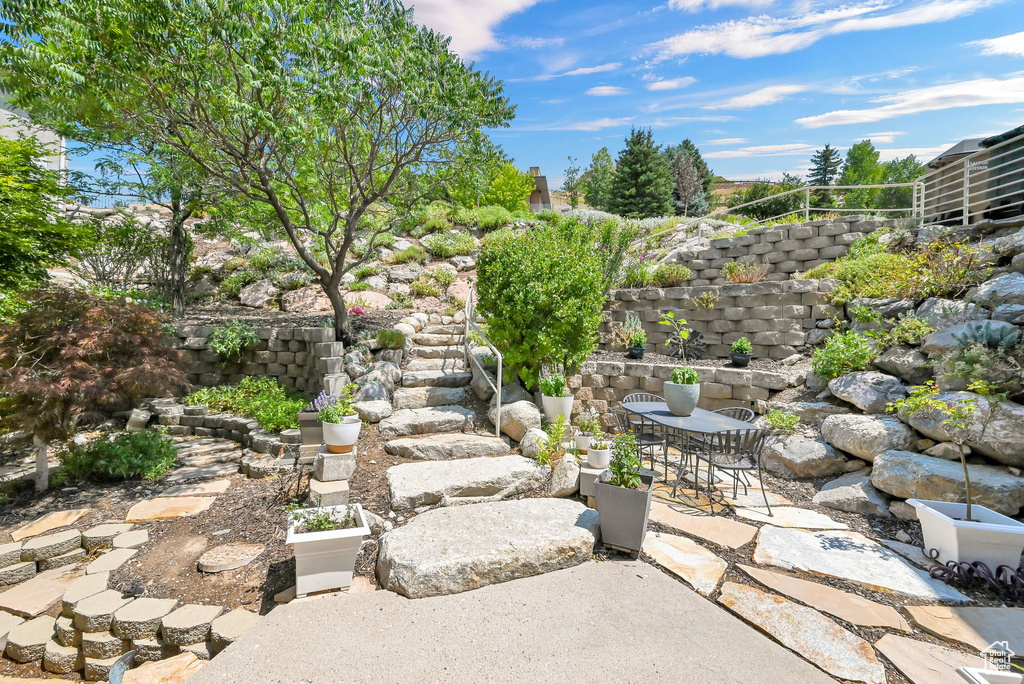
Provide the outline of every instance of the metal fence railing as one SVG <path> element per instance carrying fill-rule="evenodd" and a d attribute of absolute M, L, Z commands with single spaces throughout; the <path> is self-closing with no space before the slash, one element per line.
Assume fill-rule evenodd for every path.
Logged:
<path fill-rule="evenodd" d="M 495 437 L 501 437 L 502 380 L 503 376 L 503 356 L 487 337 L 476 322 L 476 315 L 474 302 L 475 296 L 475 286 L 471 286 L 464 310 L 465 316 L 465 330 L 464 343 L 465 367 L 473 370 L 469 364 L 473 364 L 494 391 L 496 412 L 495 419 Z M 483 342 L 495 356 L 497 363 L 497 373 L 493 382 L 490 375 L 483 367 L 476 355 L 472 353 L 472 346 L 470 338 L 471 331 L 476 333 Z"/>

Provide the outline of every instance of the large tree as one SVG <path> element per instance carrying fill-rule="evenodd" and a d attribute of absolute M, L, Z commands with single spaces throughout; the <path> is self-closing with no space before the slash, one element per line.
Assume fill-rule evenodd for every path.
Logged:
<path fill-rule="evenodd" d="M 914 154 L 901 158 L 897 158 L 882 164 L 880 175 L 880 182 L 885 184 L 908 183 L 914 182 L 924 174 L 926 169 L 918 160 Z M 901 188 L 888 188 L 881 190 L 875 200 L 874 207 L 882 209 L 905 209 L 912 208 L 913 198 L 913 190 L 910 186 Z"/>
<path fill-rule="evenodd" d="M 584 187 L 583 192 L 585 201 L 589 207 L 606 211 L 610 203 L 611 187 L 615 172 L 615 167 L 613 159 L 607 147 L 603 147 L 592 155 L 591 163 L 583 174 Z"/>
<path fill-rule="evenodd" d="M 569 156 L 568 159 L 569 166 L 564 170 L 563 191 L 572 210 L 578 208 L 579 201 L 585 182 L 581 175 L 581 170 L 576 158 Z"/>
<path fill-rule="evenodd" d="M 633 129 L 626 141 L 626 147 L 620 153 L 616 163 L 616 171 L 612 182 L 609 210 L 621 216 L 639 218 L 673 215 L 673 190 L 671 173 L 658 145 L 654 143 L 652 131 L 648 129 Z"/>
<path fill-rule="evenodd" d="M 531 175 L 519 170 L 513 163 L 503 163 L 493 177 L 483 198 L 485 203 L 489 205 L 501 206 L 511 212 L 524 212 L 529 211 L 529 198 L 536 186 L 534 179 Z"/>
<path fill-rule="evenodd" d="M 705 161 L 696 145 L 689 139 L 684 139 L 679 145 L 667 147 L 663 153 L 673 173 L 673 192 L 677 214 L 691 216 L 699 216 L 707 213 L 711 201 L 715 177 Z M 685 187 L 680 187 L 681 178 L 685 183 Z M 684 176 L 679 176 L 681 170 Z"/>
<path fill-rule="evenodd" d="M 826 143 L 824 148 L 815 152 L 811 159 L 811 168 L 807 177 L 810 185 L 819 186 L 825 186 L 834 184 L 839 175 L 842 165 L 842 159 L 837 149 Z M 827 191 L 816 191 L 812 197 L 813 204 L 820 207 L 831 206 L 832 202 L 831 193 Z"/>
<path fill-rule="evenodd" d="M 880 183 L 882 170 L 879 161 L 879 153 L 869 138 L 855 144 L 848 150 L 837 185 L 871 185 Z M 845 206 L 852 209 L 862 209 L 871 208 L 878 193 L 878 189 L 859 189 L 845 192 Z"/>
<path fill-rule="evenodd" d="M 449 179 L 460 158 L 460 148 L 478 136 L 482 127 L 504 127 L 514 112 L 497 81 L 465 64 L 449 47 L 450 39 L 417 25 L 410 14 L 397 0 L 232 0 L 17 0 L 3 4 L 6 65 L 27 82 L 43 84 L 58 76 L 69 98 L 86 88 L 96 96 L 96 106 L 115 112 L 148 140 L 190 160 L 213 181 L 271 209 L 301 258 L 314 273 L 333 306 L 337 339 L 352 339 L 341 285 L 343 276 L 372 255 L 377 237 L 394 226 L 361 220 L 373 204 L 385 201 L 399 213 Z M 356 240 L 367 242 L 360 258 L 349 252 Z"/>

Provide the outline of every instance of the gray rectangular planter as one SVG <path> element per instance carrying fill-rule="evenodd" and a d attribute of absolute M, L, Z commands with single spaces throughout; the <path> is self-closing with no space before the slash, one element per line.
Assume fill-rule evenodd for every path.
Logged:
<path fill-rule="evenodd" d="M 598 479 L 594 485 L 600 519 L 602 540 L 605 545 L 634 554 L 638 554 L 644 541 L 653 492 L 654 476 L 643 472 L 640 476 L 642 482 L 648 486 L 647 491 L 633 490 L 607 484 Z"/>
<path fill-rule="evenodd" d="M 323 441 L 323 434 L 322 425 L 318 418 L 318 412 L 304 410 L 297 413 L 297 418 L 302 440 L 302 445 L 314 445 L 319 446 Z"/>

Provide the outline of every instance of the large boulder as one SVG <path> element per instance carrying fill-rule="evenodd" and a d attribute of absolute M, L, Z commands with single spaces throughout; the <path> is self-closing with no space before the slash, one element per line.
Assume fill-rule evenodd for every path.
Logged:
<path fill-rule="evenodd" d="M 488 435 L 453 433 L 443 433 L 419 437 L 408 437 L 391 440 L 385 444 L 385 451 L 390 454 L 417 460 L 447 460 L 474 457 L 494 456 L 508 454 L 510 449 L 506 439 Z"/>
<path fill-rule="evenodd" d="M 390 402 L 391 398 L 391 393 L 383 383 L 374 381 L 370 381 L 364 383 L 354 397 L 355 402 L 384 401 Z M 368 376 L 362 376 L 361 379 Z"/>
<path fill-rule="evenodd" d="M 980 307 L 961 300 L 953 300 L 938 298 L 928 298 L 917 308 L 916 317 L 923 320 L 936 329 L 940 329 L 966 321 L 973 320 L 983 320 L 988 318 L 988 311 Z"/>
<path fill-rule="evenodd" d="M 284 293 L 281 297 L 281 309 L 286 312 L 299 313 L 326 311 L 332 308 L 330 301 L 320 286 L 316 285 L 301 288 Z"/>
<path fill-rule="evenodd" d="M 897 497 L 965 503 L 965 486 L 963 470 L 960 462 L 949 461 L 909 451 L 894 450 L 881 453 L 873 464 L 871 482 L 876 488 Z M 972 493 L 972 503 L 983 505 L 1006 515 L 1015 515 L 1024 505 L 1024 478 L 1011 475 L 1002 467 L 979 465 L 968 465 L 968 471 L 970 476 Z"/>
<path fill-rule="evenodd" d="M 452 594 L 579 565 L 590 559 L 599 533 L 599 514 L 580 503 L 565 499 L 533 498 L 435 509 L 415 517 L 409 523 L 382 536 L 376 565 L 381 587 L 412 598 Z"/>
<path fill-rule="evenodd" d="M 466 428 L 471 422 L 475 422 L 476 415 L 472 410 L 459 406 L 441 406 L 416 409 L 403 409 L 396 411 L 389 417 L 380 422 L 380 435 L 386 439 L 404 436 L 456 431 Z"/>
<path fill-rule="evenodd" d="M 240 303 L 244 306 L 255 308 L 263 308 L 270 304 L 280 292 L 280 291 L 270 279 L 263 279 L 250 284 L 245 287 L 240 291 L 239 296 Z"/>
<path fill-rule="evenodd" d="M 884 517 L 891 517 L 888 507 L 888 501 L 870 482 L 871 469 L 866 468 L 858 471 L 846 474 L 826 484 L 822 488 L 813 498 L 813 502 L 819 505 L 837 510 L 864 515 Z"/>
<path fill-rule="evenodd" d="M 846 459 L 833 448 L 821 441 L 809 439 L 799 434 L 773 436 L 767 441 L 762 452 L 762 465 L 766 470 L 774 475 L 785 478 L 803 478 L 826 477 L 843 473 Z"/>
<path fill-rule="evenodd" d="M 906 397 L 907 393 L 902 384 L 897 378 L 882 373 L 871 371 L 860 371 L 847 374 L 833 379 L 829 382 L 828 386 L 833 395 L 847 402 L 868 413 L 875 414 L 885 413 L 889 404 Z"/>
<path fill-rule="evenodd" d="M 876 358 L 873 363 L 878 368 L 912 385 L 922 384 L 931 378 L 932 374 L 931 366 L 927 356 L 914 347 L 899 345 L 888 349 Z"/>
<path fill-rule="evenodd" d="M 470 369 L 473 375 L 470 385 L 470 387 L 479 400 L 489 402 L 495 394 L 494 387 L 498 386 L 498 382 L 493 374 L 485 368 L 478 367 L 478 365 L 470 360 Z"/>
<path fill-rule="evenodd" d="M 970 392 L 941 392 L 934 398 L 948 403 L 973 405 L 972 423 L 967 431 L 966 442 L 973 450 L 1004 464 L 1020 467 L 1024 465 L 1024 405 L 1008 401 L 991 400 Z M 955 431 L 945 424 L 947 415 L 937 410 L 923 409 L 911 415 L 904 411 L 900 417 L 921 433 L 936 441 L 945 442 L 954 441 Z"/>
<path fill-rule="evenodd" d="M 524 435 L 519 444 L 522 455 L 531 458 L 536 458 L 548 440 L 548 436 L 546 432 L 539 428 L 530 428 Z"/>
<path fill-rule="evenodd" d="M 386 400 L 371 400 L 367 401 L 358 401 L 353 404 L 353 408 L 357 411 L 360 419 L 372 423 L 376 423 L 392 414 L 393 410 L 391 402 Z"/>
<path fill-rule="evenodd" d="M 534 402 L 534 396 L 521 385 L 517 382 L 512 382 L 502 387 L 502 391 L 501 400 L 503 405 L 512 404 L 523 401 Z"/>
<path fill-rule="evenodd" d="M 895 449 L 909 449 L 916 446 L 917 438 L 914 432 L 895 417 L 875 415 L 860 415 L 851 414 L 830 416 L 823 421 L 821 431 L 823 439 L 834 447 L 870 462 L 879 454 L 885 451 Z"/>
<path fill-rule="evenodd" d="M 992 330 L 997 332 L 1004 329 L 1017 330 L 1016 326 L 1005 321 L 992 321 L 969 321 L 957 324 L 934 332 L 927 336 L 922 343 L 921 350 L 931 357 L 940 356 L 958 346 L 957 338 L 990 325 Z"/>
<path fill-rule="evenodd" d="M 576 494 L 579 490 L 580 474 L 581 470 L 573 454 L 565 454 L 553 464 L 549 489 L 549 495 L 553 497 L 567 497 Z"/>
<path fill-rule="evenodd" d="M 997 276 L 982 284 L 969 294 L 968 300 L 990 308 L 1000 305 L 1024 305 L 1024 275 L 1016 272 L 1009 272 Z"/>
<path fill-rule="evenodd" d="M 442 461 L 428 461 L 396 465 L 388 469 L 387 476 L 393 510 L 400 510 L 441 503 L 450 504 L 461 498 L 495 497 L 504 498 L 524 493 L 541 485 L 547 478 L 547 469 L 531 459 L 516 455 L 484 457 Z"/>
<path fill-rule="evenodd" d="M 386 309 L 388 305 L 392 303 L 391 298 L 380 292 L 370 290 L 366 291 L 350 291 L 344 295 L 344 299 L 346 306 L 353 307 L 358 306 L 366 309 L 381 310 Z"/>
<path fill-rule="evenodd" d="M 532 401 L 524 401 L 501 406 L 500 428 L 502 432 L 506 434 L 514 440 L 521 441 L 529 428 L 540 428 L 542 423 L 541 411 Z M 494 426 L 498 426 L 497 407 L 491 407 L 488 412 L 488 418 Z"/>

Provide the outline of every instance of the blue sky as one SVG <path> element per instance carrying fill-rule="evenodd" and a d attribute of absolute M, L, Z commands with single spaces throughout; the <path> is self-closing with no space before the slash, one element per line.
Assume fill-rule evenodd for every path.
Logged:
<path fill-rule="evenodd" d="M 659 142 L 672 145 L 688 137 L 696 142 L 713 170 L 728 178 L 779 177 L 783 171 L 805 174 L 812 153 L 827 143 L 842 149 L 869 136 L 887 159 L 913 153 L 926 160 L 963 138 L 993 134 L 1024 124 L 1024 0 L 668 0 L 667 5 L 650 2 L 585 2 L 565 0 L 419 0 L 413 4 L 417 20 L 451 36 L 454 50 L 506 83 L 506 92 L 519 108 L 510 128 L 492 132 L 493 137 L 522 167 L 537 166 L 558 185 L 570 154 L 585 166 L 593 152 L 606 145 L 615 157 L 631 126 L 652 126 Z"/>

